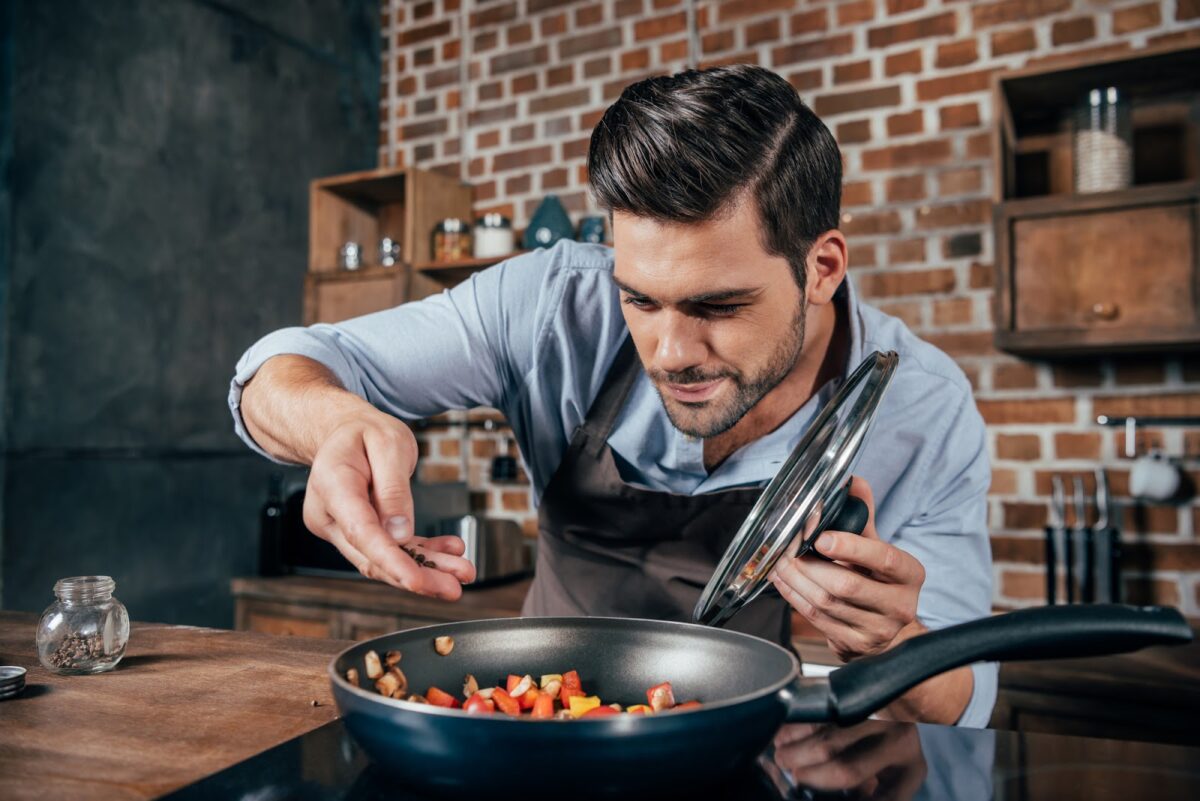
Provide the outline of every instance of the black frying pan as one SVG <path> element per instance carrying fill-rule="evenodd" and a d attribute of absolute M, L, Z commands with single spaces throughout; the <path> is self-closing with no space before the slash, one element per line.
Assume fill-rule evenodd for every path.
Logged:
<path fill-rule="evenodd" d="M 915 638 L 881 655 L 856 661 L 834 671 L 827 679 L 801 679 L 796 657 L 778 645 L 741 633 L 684 623 L 614 618 L 516 618 L 442 624 L 390 634 L 354 645 L 333 659 L 329 668 L 335 698 L 349 731 L 380 766 L 399 775 L 406 789 L 456 797 L 620 795 L 640 797 L 714 786 L 759 755 L 783 721 L 860 721 L 925 679 L 971 662 L 1060 658 L 1124 652 L 1156 644 L 1189 643 L 1193 633 L 1177 610 L 1165 607 L 1094 605 L 1023 610 L 955 626 Z M 648 687 L 669 679 L 679 701 L 696 698 L 704 707 L 694 711 L 567 721 L 518 720 L 501 714 L 478 716 L 379 696 L 365 676 L 364 654 L 399 649 L 411 691 L 423 693 L 431 684 L 460 697 L 464 674 L 474 673 L 481 686 L 502 685 L 507 674 L 544 674 L 578 670 L 586 692 L 623 705 L 642 702 Z M 434 637 L 452 635 L 456 647 L 445 657 L 434 652 Z M 355 689 L 343 677 L 350 666 L 358 669 L 365 686 Z"/>

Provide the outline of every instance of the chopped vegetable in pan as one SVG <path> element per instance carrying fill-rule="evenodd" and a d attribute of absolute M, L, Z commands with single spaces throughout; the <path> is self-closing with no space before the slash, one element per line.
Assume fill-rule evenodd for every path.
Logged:
<path fill-rule="evenodd" d="M 397 651 L 389 651 L 383 661 L 375 651 L 369 651 L 364 658 L 368 678 L 376 678 L 375 687 L 381 695 L 414 703 L 423 703 L 450 709 L 460 709 L 469 714 L 501 714 L 532 719 L 587 719 L 623 715 L 653 715 L 668 711 L 682 711 L 700 708 L 702 703 L 692 700 L 677 704 L 671 682 L 663 682 L 646 689 L 646 704 L 638 703 L 624 708 L 618 703 L 605 704 L 599 696 L 585 693 L 578 671 L 572 670 L 559 674 L 543 674 L 538 681 L 531 675 L 508 674 L 502 685 L 481 687 L 475 676 L 468 674 L 464 679 L 462 694 L 465 701 L 435 686 L 429 687 L 424 695 L 407 694 L 408 682 L 398 666 L 402 655 Z M 351 667 L 345 676 L 351 684 L 358 686 L 359 671 Z"/>

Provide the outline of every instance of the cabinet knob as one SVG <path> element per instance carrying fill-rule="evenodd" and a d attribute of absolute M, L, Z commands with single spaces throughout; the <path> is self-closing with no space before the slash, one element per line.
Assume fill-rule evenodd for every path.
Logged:
<path fill-rule="evenodd" d="M 1120 311 L 1119 306 L 1114 303 L 1096 303 L 1090 308 L 1090 319 L 1110 321 L 1118 318 Z"/>

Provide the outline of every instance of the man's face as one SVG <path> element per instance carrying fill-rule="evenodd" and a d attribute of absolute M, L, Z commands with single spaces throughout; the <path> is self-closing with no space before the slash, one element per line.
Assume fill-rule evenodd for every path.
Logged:
<path fill-rule="evenodd" d="M 698 224 L 665 224 L 619 212 L 612 217 L 615 254 L 614 279 L 620 290 L 624 316 L 643 364 L 660 395 L 669 418 L 678 430 L 699 438 L 715 437 L 731 428 L 790 372 L 800 355 L 804 339 L 805 303 L 786 258 L 768 255 L 760 246 L 758 216 L 753 203 L 743 202 L 726 218 Z"/>

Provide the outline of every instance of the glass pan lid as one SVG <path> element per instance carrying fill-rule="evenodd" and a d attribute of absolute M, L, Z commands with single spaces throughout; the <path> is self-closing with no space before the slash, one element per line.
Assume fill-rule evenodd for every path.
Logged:
<path fill-rule="evenodd" d="M 710 625 L 722 625 L 769 586 L 767 576 L 798 534 L 808 543 L 823 530 L 823 524 L 837 514 L 838 493 L 850 476 L 880 402 L 898 363 L 898 353 L 875 351 L 858 366 L 814 420 L 774 479 L 767 486 L 730 544 L 695 608 L 694 620 Z"/>

